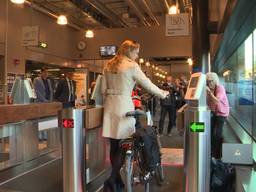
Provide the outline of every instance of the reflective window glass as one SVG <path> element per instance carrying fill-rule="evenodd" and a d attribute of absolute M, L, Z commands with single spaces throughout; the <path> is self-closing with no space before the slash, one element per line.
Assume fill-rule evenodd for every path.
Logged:
<path fill-rule="evenodd" d="M 230 58 L 226 63 L 225 68 L 222 72 L 224 77 L 225 83 L 224 83 L 229 101 L 231 109 L 230 110 L 233 117 L 251 134 L 252 134 L 253 105 L 254 104 L 253 97 L 253 38 L 251 34 Z"/>

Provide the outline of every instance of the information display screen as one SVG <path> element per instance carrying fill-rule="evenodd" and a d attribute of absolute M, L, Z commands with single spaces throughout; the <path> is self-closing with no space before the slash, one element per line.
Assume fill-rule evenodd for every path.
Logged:
<path fill-rule="evenodd" d="M 109 45 L 105 46 L 100 46 L 100 55 L 104 57 L 105 56 L 112 56 L 116 55 L 117 50 L 117 46 L 112 45 Z"/>
<path fill-rule="evenodd" d="M 199 78 L 200 77 L 193 77 L 190 82 L 189 88 L 196 88 Z"/>

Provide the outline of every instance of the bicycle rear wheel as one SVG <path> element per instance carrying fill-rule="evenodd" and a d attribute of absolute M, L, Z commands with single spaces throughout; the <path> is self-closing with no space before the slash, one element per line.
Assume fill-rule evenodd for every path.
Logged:
<path fill-rule="evenodd" d="M 126 182 L 127 192 L 132 192 L 133 190 L 133 158 L 131 154 L 126 154 L 125 164 L 126 178 Z"/>

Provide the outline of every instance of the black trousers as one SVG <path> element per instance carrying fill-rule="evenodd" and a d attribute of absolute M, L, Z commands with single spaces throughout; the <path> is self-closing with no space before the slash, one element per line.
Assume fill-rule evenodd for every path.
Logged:
<path fill-rule="evenodd" d="M 214 114 L 212 114 L 211 119 L 211 153 L 212 157 L 219 159 L 222 157 L 222 148 L 223 136 L 222 138 L 223 127 L 226 120 L 226 117 L 221 116 L 217 116 Z"/>
<path fill-rule="evenodd" d="M 169 120 L 167 133 L 169 133 L 167 134 L 171 133 L 171 129 L 175 126 L 176 116 L 176 110 L 174 105 L 170 105 L 172 106 L 161 106 L 161 111 L 159 125 L 159 134 L 162 134 L 163 133 L 164 121 L 167 114 L 168 112 Z"/>
<path fill-rule="evenodd" d="M 123 151 L 120 150 L 120 145 L 119 147 L 120 140 L 118 139 L 114 139 L 110 138 L 110 158 L 112 169 L 110 179 L 113 181 L 115 181 L 118 177 L 122 177 L 120 175 L 120 170 L 123 164 L 125 159 L 125 154 L 124 156 Z"/>

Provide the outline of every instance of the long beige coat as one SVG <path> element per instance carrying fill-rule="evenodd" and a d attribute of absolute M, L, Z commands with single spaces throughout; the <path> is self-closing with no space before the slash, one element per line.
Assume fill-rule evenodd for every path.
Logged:
<path fill-rule="evenodd" d="M 141 70 L 137 63 L 125 57 L 122 62 L 119 68 L 118 73 L 105 72 L 102 78 L 102 82 L 101 89 L 104 96 L 104 106 L 103 129 L 103 136 L 105 137 L 117 139 L 123 139 L 128 137 L 132 135 L 135 131 L 135 119 L 131 117 L 125 117 L 126 113 L 134 110 L 134 106 L 132 101 L 131 94 L 135 84 L 136 83 L 140 84 L 143 87 L 149 92 L 163 99 L 165 96 L 162 90 L 161 90 L 150 81 Z"/>

